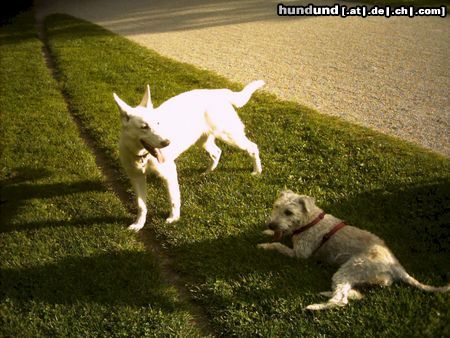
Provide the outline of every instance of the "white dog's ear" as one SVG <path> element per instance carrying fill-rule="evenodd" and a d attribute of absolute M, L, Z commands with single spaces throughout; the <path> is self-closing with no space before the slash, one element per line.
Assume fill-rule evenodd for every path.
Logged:
<path fill-rule="evenodd" d="M 153 105 L 151 99 L 150 86 L 147 84 L 145 92 L 142 100 L 139 106 L 141 106 L 145 108 L 153 108 Z"/>
<path fill-rule="evenodd" d="M 118 106 L 122 116 L 122 119 L 128 121 L 130 118 L 131 113 L 133 109 L 132 107 L 131 107 L 127 104 L 121 99 L 120 99 L 116 93 L 113 93 L 113 95 L 114 99 Z"/>

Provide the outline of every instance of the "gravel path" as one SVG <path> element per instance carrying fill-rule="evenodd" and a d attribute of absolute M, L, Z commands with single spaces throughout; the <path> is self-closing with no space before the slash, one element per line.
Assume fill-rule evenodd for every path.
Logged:
<path fill-rule="evenodd" d="M 437 17 L 396 18 L 322 17 L 278 17 L 276 13 L 277 0 L 246 0 L 242 1 L 200 0 L 147 1 L 143 0 L 122 1 L 114 0 L 48 1 L 40 0 L 37 5 L 39 15 L 55 12 L 64 12 L 96 23 L 171 58 L 214 71 L 234 81 L 245 83 L 255 79 L 264 79 L 267 83 L 266 89 L 284 99 L 292 100 L 315 108 L 323 113 L 335 116 L 408 140 L 450 157 L 449 127 L 450 117 L 450 19 Z M 301 1 L 283 1 L 284 4 L 301 5 Z M 331 5 L 335 2 L 321 3 Z"/>

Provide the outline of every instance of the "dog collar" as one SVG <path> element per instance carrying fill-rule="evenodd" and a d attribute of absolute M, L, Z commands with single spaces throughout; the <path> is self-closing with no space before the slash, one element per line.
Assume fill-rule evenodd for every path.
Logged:
<path fill-rule="evenodd" d="M 334 226 L 330 231 L 323 236 L 321 242 L 317 248 L 313 251 L 312 255 L 314 255 L 331 237 L 337 232 L 347 225 L 344 221 L 342 221 Z M 305 231 L 309 229 L 318 223 L 323 219 L 326 214 L 327 213 L 323 212 L 317 216 L 314 220 L 305 226 L 295 230 L 292 234 L 292 236 L 294 236 L 304 232 Z"/>
<path fill-rule="evenodd" d="M 317 248 L 313 251 L 312 255 L 314 255 L 330 238 L 337 232 L 345 226 L 348 225 L 343 221 L 334 226 L 328 233 L 324 235 L 321 242 Z"/>
<path fill-rule="evenodd" d="M 326 214 L 325 212 L 322 212 L 311 222 L 305 226 L 299 228 L 293 231 L 292 236 L 298 235 L 299 234 L 309 229 L 318 223 L 323 219 Z"/>

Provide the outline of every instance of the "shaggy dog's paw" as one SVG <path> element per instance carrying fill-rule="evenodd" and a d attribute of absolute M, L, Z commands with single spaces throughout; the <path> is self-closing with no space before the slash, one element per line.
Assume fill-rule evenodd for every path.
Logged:
<path fill-rule="evenodd" d="M 262 231 L 263 234 L 270 237 L 274 235 L 274 231 L 269 229 L 265 229 L 267 230 Z"/>
<path fill-rule="evenodd" d="M 275 231 L 268 229 L 262 232 L 264 235 L 272 237 L 272 242 L 280 242 L 283 237 L 283 232 L 281 231 Z"/>
<path fill-rule="evenodd" d="M 315 311 L 333 308 L 336 307 L 341 307 L 347 305 L 346 303 L 342 302 L 326 302 L 328 303 L 323 303 L 313 304 L 309 305 L 305 308 L 306 310 Z"/>
<path fill-rule="evenodd" d="M 262 244 L 258 244 L 257 247 L 259 249 L 269 250 L 271 246 L 271 243 L 260 243 Z"/>
<path fill-rule="evenodd" d="M 315 311 L 321 310 L 326 308 L 326 303 L 321 303 L 323 304 L 313 304 L 309 305 L 305 308 L 306 310 Z"/>

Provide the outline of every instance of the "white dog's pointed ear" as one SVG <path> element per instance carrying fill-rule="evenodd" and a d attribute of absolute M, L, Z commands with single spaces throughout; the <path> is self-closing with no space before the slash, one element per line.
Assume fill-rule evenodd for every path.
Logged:
<path fill-rule="evenodd" d="M 120 99 L 116 93 L 113 93 L 113 95 L 114 99 L 118 106 L 121 113 L 123 119 L 129 120 L 129 117 L 133 109 L 132 107 L 131 107 L 127 104 L 121 99 Z"/>
<path fill-rule="evenodd" d="M 142 100 L 139 106 L 141 106 L 145 108 L 153 108 L 152 101 L 151 102 L 151 97 L 150 86 L 147 84 L 145 92 Z"/>

